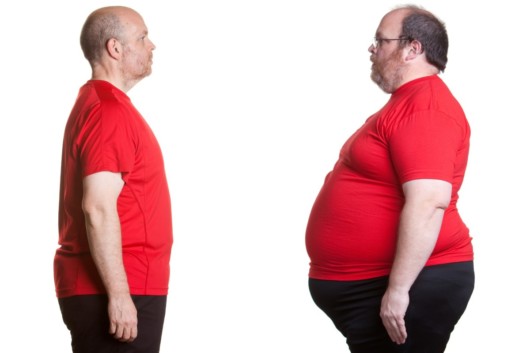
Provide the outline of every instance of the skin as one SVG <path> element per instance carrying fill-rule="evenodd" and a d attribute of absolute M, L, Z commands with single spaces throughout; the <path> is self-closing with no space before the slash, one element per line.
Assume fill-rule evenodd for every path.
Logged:
<path fill-rule="evenodd" d="M 152 59 L 153 55 L 152 51 L 156 48 L 152 41 L 148 37 L 148 30 L 141 16 L 136 12 L 128 8 L 122 7 L 109 7 L 99 11 L 111 11 L 118 15 L 125 27 L 125 33 L 122 34 L 124 39 L 121 43 L 117 38 L 112 38 L 107 42 L 102 59 L 92 64 L 92 79 L 108 81 L 121 90 L 127 92 L 141 80 L 151 74 Z"/>
<path fill-rule="evenodd" d="M 138 336 L 138 328 L 137 311 L 130 294 L 122 256 L 121 229 L 117 206 L 117 201 L 124 184 L 121 174 L 109 172 L 98 172 L 85 177 L 83 181 L 83 209 L 86 221 L 87 235 L 91 253 L 108 295 L 108 314 L 110 322 L 109 332 L 116 339 L 123 342 L 131 342 Z M 142 79 L 151 73 L 152 51 L 156 48 L 147 36 L 148 32 L 142 17 L 136 12 L 131 9 L 123 7 L 109 7 L 97 10 L 101 13 L 111 11 L 118 15 L 125 29 L 122 35 L 122 41 L 112 38 L 108 41 L 101 59 L 97 62 L 91 63 L 92 69 L 92 79 L 108 81 L 121 90 L 126 92 Z"/>
<path fill-rule="evenodd" d="M 409 291 L 433 250 L 439 234 L 444 213 L 451 199 L 452 185 L 446 181 L 430 179 L 419 179 L 404 183 L 402 186 L 405 198 L 405 203 L 401 214 L 398 235 L 397 249 L 389 278 L 389 283 L 381 302 L 380 317 L 392 341 L 398 344 L 402 344 L 406 341 L 407 335 L 405 316 L 409 303 Z M 439 73 L 438 69 L 427 62 L 425 55 L 419 42 L 414 40 L 400 48 L 397 41 L 382 42 L 379 47 L 369 46 L 370 58 L 373 64 L 371 78 L 385 92 L 392 93 L 402 85 L 415 79 Z M 383 17 L 375 35 L 380 38 L 398 38 L 401 31 L 401 23 L 408 10 L 404 9 L 399 9 L 390 12 Z"/>

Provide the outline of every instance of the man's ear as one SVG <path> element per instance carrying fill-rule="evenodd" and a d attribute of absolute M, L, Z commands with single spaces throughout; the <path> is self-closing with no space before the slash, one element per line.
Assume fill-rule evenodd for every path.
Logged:
<path fill-rule="evenodd" d="M 408 51 L 406 57 L 407 61 L 415 58 L 423 53 L 423 48 L 421 42 L 420 42 L 416 40 L 412 40 L 408 46 Z"/>
<path fill-rule="evenodd" d="M 117 39 L 113 38 L 112 38 L 107 41 L 106 46 L 107 51 L 109 55 L 110 56 L 115 59 L 118 59 L 121 55 L 123 51 L 122 45 L 121 44 Z"/>

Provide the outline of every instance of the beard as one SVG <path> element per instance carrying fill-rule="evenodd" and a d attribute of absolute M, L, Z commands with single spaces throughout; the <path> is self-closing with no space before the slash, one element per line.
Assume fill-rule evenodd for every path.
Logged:
<path fill-rule="evenodd" d="M 130 49 L 127 46 L 124 51 L 124 59 L 122 69 L 122 73 L 126 80 L 132 82 L 138 82 L 152 73 L 152 52 L 148 55 L 144 53 L 140 53 L 134 52 Z"/>
<path fill-rule="evenodd" d="M 372 58 L 371 79 L 375 83 L 386 93 L 392 93 L 400 86 L 403 79 L 402 70 L 403 72 L 403 67 L 400 50 L 398 48 L 385 59 L 380 59 Z"/>

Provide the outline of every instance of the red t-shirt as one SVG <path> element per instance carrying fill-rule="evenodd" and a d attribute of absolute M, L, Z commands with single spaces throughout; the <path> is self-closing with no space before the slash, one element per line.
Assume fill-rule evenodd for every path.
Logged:
<path fill-rule="evenodd" d="M 84 214 L 81 207 L 83 195 L 83 178 L 96 172 L 107 171 L 121 173 L 125 183 L 117 201 L 122 237 L 123 259 L 131 294 L 138 295 L 166 295 L 168 291 L 170 254 L 173 240 L 170 198 L 161 150 L 153 132 L 125 93 L 106 81 L 90 80 L 81 88 L 65 129 L 63 145 L 59 209 L 59 247 L 56 252 L 54 262 L 54 272 L 57 297 L 106 293 L 90 253 L 87 239 Z"/>
<path fill-rule="evenodd" d="M 311 210 L 306 233 L 306 245 L 310 261 L 309 277 L 317 279 L 334 280 L 359 280 L 388 275 L 392 266 L 396 245 L 400 213 L 404 204 L 403 183 L 416 179 L 438 179 L 452 183 L 452 198 L 445 212 L 441 229 L 436 245 L 426 265 L 430 265 L 473 260 L 473 250 L 468 229 L 460 217 L 456 205 L 466 169 L 469 147 L 470 129 L 464 113 L 459 104 L 439 77 L 435 75 L 408 82 L 393 93 L 386 105 L 378 112 L 370 117 L 345 143 L 333 170 L 328 174 Z"/>

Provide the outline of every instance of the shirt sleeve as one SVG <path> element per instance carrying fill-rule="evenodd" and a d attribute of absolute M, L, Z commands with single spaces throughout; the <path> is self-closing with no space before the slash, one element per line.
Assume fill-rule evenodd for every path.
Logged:
<path fill-rule="evenodd" d="M 136 148 L 135 145 L 134 130 L 126 112 L 120 108 L 119 104 L 105 104 L 94 108 L 90 113 L 90 117 L 88 118 L 79 138 L 81 158 L 81 167 L 84 176 L 103 171 L 118 172 L 123 174 L 131 171 L 134 165 L 135 153 Z"/>
<path fill-rule="evenodd" d="M 462 129 L 450 116 L 434 111 L 417 113 L 403 120 L 395 129 L 389 138 L 389 147 L 394 168 L 401 183 L 417 179 L 438 179 L 452 183 L 457 153 L 462 143 L 463 135 Z"/>

